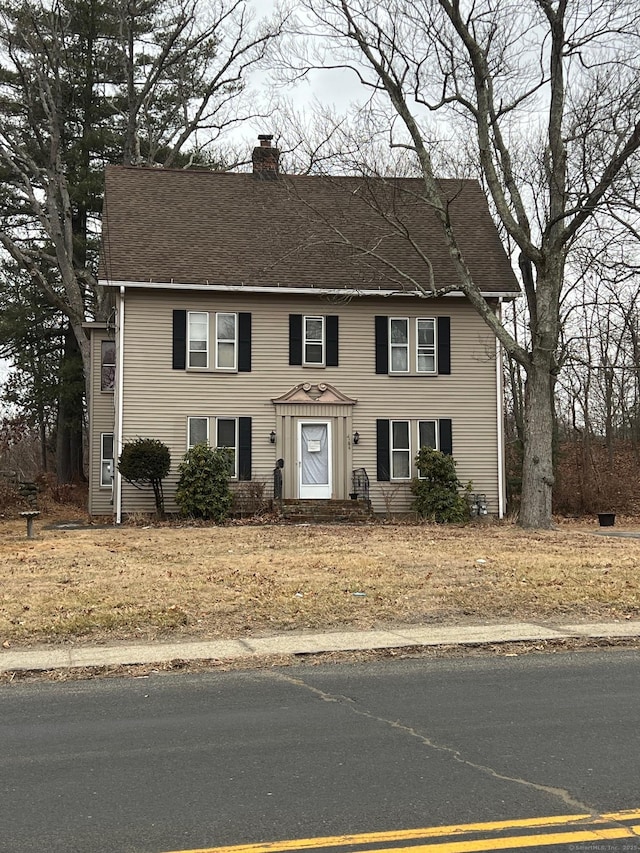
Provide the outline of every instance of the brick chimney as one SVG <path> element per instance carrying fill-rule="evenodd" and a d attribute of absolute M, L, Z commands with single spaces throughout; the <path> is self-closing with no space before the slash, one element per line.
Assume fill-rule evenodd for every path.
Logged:
<path fill-rule="evenodd" d="M 279 172 L 279 161 L 280 151 L 272 146 L 273 135 L 259 135 L 258 138 L 260 144 L 253 149 L 252 159 L 253 167 L 253 174 L 257 177 L 264 179 L 277 179 Z"/>

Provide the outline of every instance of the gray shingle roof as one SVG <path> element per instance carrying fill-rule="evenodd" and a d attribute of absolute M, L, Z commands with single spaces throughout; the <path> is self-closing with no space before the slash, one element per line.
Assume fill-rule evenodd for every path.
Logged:
<path fill-rule="evenodd" d="M 251 174 L 153 169 L 111 166 L 106 169 L 106 193 L 103 217 L 103 246 L 99 278 L 112 282 L 124 281 L 299 288 L 370 289 L 412 287 L 399 270 L 428 288 L 430 272 L 421 252 L 431 261 L 437 288 L 456 286 L 457 280 L 440 227 L 433 212 L 420 196 L 422 185 L 419 179 L 376 180 L 355 177 L 282 176 L 274 180 L 261 179 Z M 441 182 L 464 257 L 477 283 L 485 293 L 516 293 L 519 288 L 477 181 L 446 180 Z M 382 260 L 366 253 L 375 252 Z"/>

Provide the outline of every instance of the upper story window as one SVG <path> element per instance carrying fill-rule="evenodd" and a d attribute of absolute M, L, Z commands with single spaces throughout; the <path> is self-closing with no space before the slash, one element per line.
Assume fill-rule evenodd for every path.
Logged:
<path fill-rule="evenodd" d="M 451 375 L 451 319 L 447 315 L 434 318 L 418 318 L 414 319 L 383 316 L 375 316 L 375 374 L 412 375 Z"/>
<path fill-rule="evenodd" d="M 115 341 L 101 341 L 101 391 L 113 391 L 115 386 L 116 354 Z"/>
<path fill-rule="evenodd" d="M 337 315 L 312 315 L 290 314 L 289 319 L 289 364 L 313 367 L 337 367 L 339 363 L 339 319 Z"/>
<path fill-rule="evenodd" d="M 390 372 L 409 372 L 409 322 L 408 318 L 389 318 L 389 350 Z"/>
<path fill-rule="evenodd" d="M 208 312 L 188 312 L 188 366 L 204 368 L 208 367 L 208 351 L 209 345 L 208 322 Z"/>
<path fill-rule="evenodd" d="M 321 316 L 319 317 L 312 317 L 304 316 L 304 339 L 303 343 L 304 351 L 304 364 L 309 365 L 324 365 L 324 343 L 325 339 L 324 332 L 325 318 Z"/>
<path fill-rule="evenodd" d="M 250 372 L 252 368 L 252 317 L 250 312 L 226 312 L 190 311 L 175 309 L 173 313 L 172 336 L 172 366 L 174 370 L 190 369 L 233 372 Z"/>
<path fill-rule="evenodd" d="M 417 348 L 416 359 L 416 370 L 420 373 L 436 373 L 436 323 L 434 318 L 416 319 L 416 344 Z"/>
<path fill-rule="evenodd" d="M 216 313 L 216 368 L 221 369 L 236 370 L 237 364 L 237 315 L 234 313 Z"/>

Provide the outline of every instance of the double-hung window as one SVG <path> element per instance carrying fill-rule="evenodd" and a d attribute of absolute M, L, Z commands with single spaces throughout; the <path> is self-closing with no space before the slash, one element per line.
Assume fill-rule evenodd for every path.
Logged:
<path fill-rule="evenodd" d="M 418 434 L 419 448 L 426 447 L 436 450 L 438 449 L 438 438 L 437 421 L 435 420 L 418 421 Z"/>
<path fill-rule="evenodd" d="M 304 339 L 303 344 L 304 350 L 304 365 L 324 365 L 325 358 L 324 353 L 324 340 L 325 342 L 324 328 L 325 318 L 321 316 L 317 317 L 304 316 Z"/>
<path fill-rule="evenodd" d="M 188 449 L 192 449 L 196 444 L 209 443 L 209 418 L 205 417 L 188 417 Z"/>
<path fill-rule="evenodd" d="M 188 312 L 188 367 L 208 368 L 209 316 L 207 312 Z"/>
<path fill-rule="evenodd" d="M 418 373 L 436 373 L 436 326 L 434 318 L 416 319 L 416 343 L 417 347 L 416 362 L 416 368 Z"/>
<path fill-rule="evenodd" d="M 231 467 L 230 476 L 238 477 L 238 423 L 236 418 L 211 418 L 191 415 L 188 419 L 188 449 L 193 448 L 196 444 L 210 443 L 210 431 L 212 430 L 215 437 L 214 447 L 219 448 L 226 448 L 231 451 Z"/>
<path fill-rule="evenodd" d="M 410 426 L 409 420 L 403 421 L 391 421 L 391 479 L 409 479 L 411 475 Z"/>
<path fill-rule="evenodd" d="M 251 372 L 251 312 L 228 312 L 188 311 L 174 308 L 172 326 L 172 367 L 175 371 L 193 368 L 205 371 Z"/>
<path fill-rule="evenodd" d="M 101 341 L 101 391 L 113 391 L 115 386 L 116 356 L 115 341 Z"/>
<path fill-rule="evenodd" d="M 419 376 L 443 376 L 451 374 L 451 318 L 447 316 L 410 318 L 391 317 L 380 315 L 374 317 L 375 353 L 375 372 L 379 375 L 387 374 Z"/>
<path fill-rule="evenodd" d="M 111 487 L 112 483 L 114 462 L 114 442 L 112 433 L 101 433 L 101 444 L 100 487 Z"/>
<path fill-rule="evenodd" d="M 289 364 L 315 368 L 337 367 L 339 363 L 339 317 L 335 315 L 313 315 L 289 314 Z"/>
<path fill-rule="evenodd" d="M 398 373 L 403 372 L 409 372 L 409 322 L 408 318 L 389 318 L 389 352 L 390 372 Z"/>
<path fill-rule="evenodd" d="M 237 477 L 237 460 L 238 456 L 237 447 L 237 421 L 233 418 L 218 418 L 216 422 L 216 446 L 219 448 L 225 448 L 231 451 L 232 455 L 231 468 L 230 476 Z"/>
<path fill-rule="evenodd" d="M 216 369 L 237 370 L 237 315 L 234 313 L 224 313 L 220 312 L 216 314 Z"/>
<path fill-rule="evenodd" d="M 448 418 L 390 420 L 382 418 L 376 420 L 376 474 L 378 482 L 387 482 L 391 480 L 410 480 L 412 475 L 419 474 L 414 463 L 415 453 L 423 447 L 428 447 L 448 455 L 452 455 L 452 420 Z"/>

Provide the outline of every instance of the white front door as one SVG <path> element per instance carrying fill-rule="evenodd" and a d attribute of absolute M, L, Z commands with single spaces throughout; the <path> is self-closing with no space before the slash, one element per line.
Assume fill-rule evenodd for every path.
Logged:
<path fill-rule="evenodd" d="M 331 442 L 331 421 L 304 421 L 298 423 L 298 456 L 299 478 L 299 498 L 304 499 L 329 499 L 332 493 L 331 472 L 332 465 Z"/>

